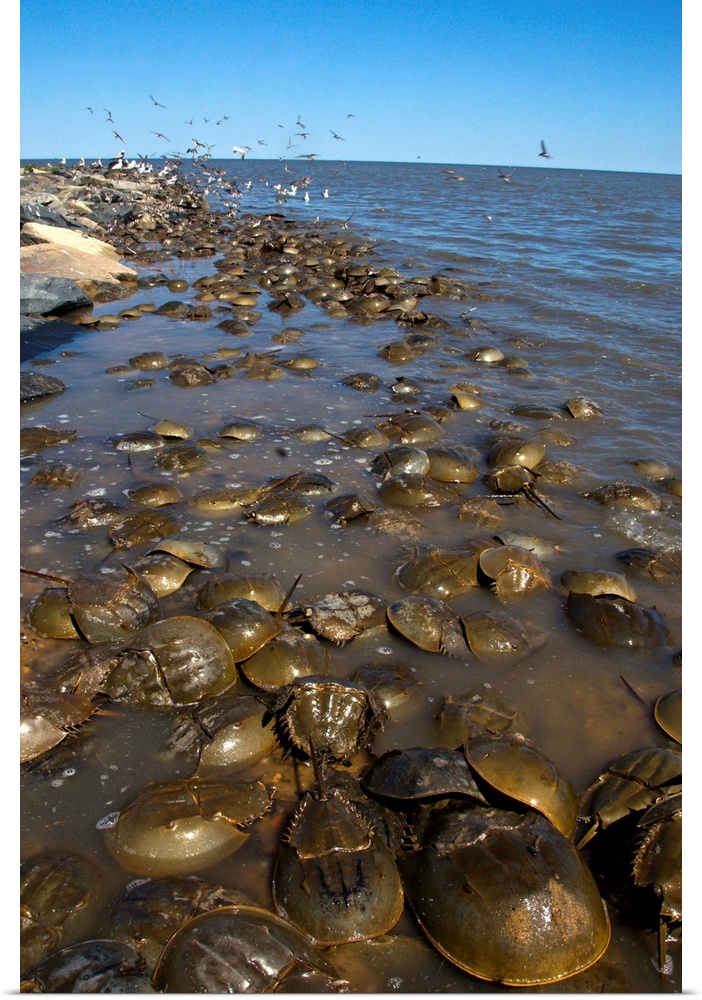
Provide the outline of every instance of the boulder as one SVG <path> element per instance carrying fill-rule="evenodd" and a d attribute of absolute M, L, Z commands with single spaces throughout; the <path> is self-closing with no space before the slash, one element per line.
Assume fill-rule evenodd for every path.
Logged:
<path fill-rule="evenodd" d="M 121 282 L 136 282 L 138 275 L 136 271 L 127 267 L 120 260 L 101 256 L 71 247 L 45 243 L 20 247 L 20 272 L 24 275 L 30 274 L 72 279 L 82 290 L 91 295 L 105 293 L 110 294 L 119 293 Z"/>
<path fill-rule="evenodd" d="M 68 219 L 60 212 L 56 209 L 38 202 L 27 202 L 20 205 L 20 226 L 25 223 L 30 222 L 39 222 L 56 227 L 63 228 L 73 228 L 79 230 L 81 226 L 76 222 Z"/>
<path fill-rule="evenodd" d="M 20 313 L 40 315 L 58 314 L 91 306 L 92 301 L 76 282 L 64 277 L 59 277 L 38 273 L 20 273 Z"/>
<path fill-rule="evenodd" d="M 72 230 L 30 221 L 22 227 L 21 234 L 22 239 L 29 236 L 34 245 L 42 243 L 69 248 L 80 252 L 103 257 L 116 261 L 120 260 L 118 253 L 111 245 L 91 236 Z"/>
<path fill-rule="evenodd" d="M 27 401 L 44 396 L 57 394 L 64 391 L 67 387 L 62 381 L 57 378 L 32 371 L 20 371 L 20 396 L 21 402 Z"/>

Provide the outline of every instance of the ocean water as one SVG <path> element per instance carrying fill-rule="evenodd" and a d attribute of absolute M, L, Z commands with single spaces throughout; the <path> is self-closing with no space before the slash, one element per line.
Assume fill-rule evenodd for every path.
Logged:
<path fill-rule="evenodd" d="M 542 342 L 541 364 L 595 398 L 613 421 L 641 436 L 641 442 L 671 455 L 680 454 L 681 374 L 681 180 L 680 176 L 535 168 L 392 163 L 307 163 L 211 160 L 209 165 L 236 179 L 240 187 L 239 212 L 279 211 L 299 220 L 336 217 L 377 243 L 380 253 L 404 272 L 408 265 L 473 281 L 495 298 L 475 311 L 500 337 Z M 278 185 L 285 191 L 309 175 L 310 183 L 277 204 Z M 651 408 L 656 411 L 655 434 L 651 436 Z M 454 180 L 447 170 L 466 179 Z"/>
<path fill-rule="evenodd" d="M 152 311 L 167 300 L 198 301 L 197 279 L 216 273 L 216 258 L 181 258 L 142 267 L 187 283 L 183 292 L 159 284 L 93 310 L 100 317 L 146 302 L 152 309 L 110 331 L 86 330 L 23 363 L 65 381 L 66 393 L 22 406 L 21 426 L 46 425 L 76 430 L 75 439 L 21 459 L 21 542 L 23 567 L 69 580 L 119 559 L 130 565 L 145 549 L 115 551 L 106 528 L 75 529 L 62 521 L 71 504 L 85 497 L 127 502 L 127 491 L 146 483 L 173 482 L 184 500 L 168 507 L 182 533 L 223 550 L 230 573 L 273 574 L 285 589 L 301 574 L 295 597 L 302 602 L 359 586 L 391 603 L 407 595 L 395 575 L 399 566 L 424 548 L 455 548 L 505 528 L 531 533 L 545 543 L 549 589 L 502 601 L 487 587 L 473 587 L 450 602 L 458 613 L 500 610 L 542 631 L 544 643 L 521 660 L 466 662 L 420 649 L 386 627 L 337 647 L 329 643 L 332 673 L 340 678 L 369 663 L 399 670 L 417 683 L 407 706 L 377 735 L 373 750 L 437 744 L 436 714 L 445 696 L 476 692 L 503 701 L 516 711 L 520 728 L 581 792 L 620 754 L 645 747 L 675 747 L 653 718 L 654 701 L 681 685 L 681 578 L 655 579 L 624 567 L 617 553 L 640 546 L 678 555 L 682 546 L 680 497 L 643 475 L 636 463 L 650 459 L 665 463 L 674 479 L 681 477 L 681 177 L 504 166 L 509 182 L 492 166 L 212 159 L 202 168 L 183 166 L 214 208 L 237 218 L 275 213 L 372 248 L 367 263 L 396 268 L 405 278 L 457 278 L 470 292 L 463 298 L 432 296 L 419 305 L 447 323 L 435 346 L 402 365 L 385 360 L 380 351 L 410 332 L 388 317 L 365 324 L 331 316 L 311 302 L 288 316 L 267 309 L 265 292 L 246 337 L 230 336 L 212 321 L 184 321 Z M 572 480 L 537 484 L 556 517 L 521 497 L 501 507 L 500 527 L 482 527 L 457 517 L 456 505 L 408 511 L 407 531 L 383 533 L 361 519 L 331 525 L 319 497 L 306 521 L 272 527 L 249 523 L 240 511 L 202 514 L 189 502 L 206 488 L 257 484 L 301 471 L 321 472 L 335 480 L 338 493 L 358 491 L 379 501 L 378 478 L 369 468 L 376 453 L 344 444 L 344 433 L 405 409 L 449 402 L 454 384 L 471 383 L 482 405 L 475 411 L 456 410 L 443 425 L 441 444 L 474 447 L 481 477 L 465 489 L 463 498 L 484 495 L 488 451 L 500 430 L 547 441 L 547 457 L 571 466 Z M 80 848 L 102 871 L 103 909 L 89 933 L 109 937 L 111 905 L 133 876 L 117 866 L 104 845 L 100 823 L 130 802 L 150 782 L 189 776 L 192 763 L 164 752 L 170 717 L 117 704 L 93 717 L 57 768 L 34 768 L 22 778 L 22 855 Z M 667 627 L 667 641 L 644 650 L 603 647 L 585 640 L 566 619 L 561 573 L 575 568 L 624 573 L 642 607 L 658 609 Z M 605 960 L 563 985 L 579 992 L 679 992 L 681 946 L 672 944 L 665 974 L 656 969 L 656 931 L 612 907 L 613 941 Z M 112 445 L 116 436 L 148 429 L 165 417 L 191 426 L 195 438 L 213 439 L 234 416 L 256 421 L 262 433 L 254 442 L 225 441 L 204 468 L 180 475 L 158 468 L 151 453 L 126 455 Z M 180 389 L 161 371 L 139 372 L 128 361 L 144 350 L 191 356 L 212 364 L 231 351 L 276 353 L 281 362 L 305 354 L 320 364 L 305 374 L 288 368 L 277 382 L 248 379 L 240 373 L 206 386 Z M 245 847 L 200 877 L 246 888 L 266 907 L 278 827 L 257 822 Z M 22 679 L 49 678 L 77 645 L 73 640 L 42 640 L 28 635 Z M 651 489 L 661 502 L 657 510 L 595 503 L 582 494 L 616 482 Z M 214 571 L 200 570 L 161 604 L 162 617 L 199 613 L 198 592 Z M 81 473 L 71 486 L 47 487 L 33 479 L 42 468 L 65 463 Z M 573 420 L 562 407 L 572 397 L 586 397 L 602 410 L 598 418 Z M 437 981 L 444 993 L 494 989 L 462 973 Z M 23 573 L 20 611 L 24 615 L 47 581 Z M 481 347 L 496 347 L 523 368 L 476 362 L 471 355 Z M 358 371 L 378 374 L 382 389 L 360 393 L 342 381 Z M 310 424 L 323 425 L 334 437 L 308 443 L 293 433 Z M 524 405 L 559 409 L 558 421 L 519 414 Z M 419 941 L 422 936 L 406 911 L 395 931 Z M 416 380 L 419 394 L 407 397 L 393 391 L 401 379 Z M 300 332 L 297 343 L 279 339 L 291 327 Z M 401 991 L 423 990 L 419 978 Z M 271 768 L 288 766 L 273 754 Z"/>

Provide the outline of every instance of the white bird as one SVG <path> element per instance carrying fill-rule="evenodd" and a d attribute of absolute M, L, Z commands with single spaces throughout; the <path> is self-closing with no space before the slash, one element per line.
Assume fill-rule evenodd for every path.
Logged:
<path fill-rule="evenodd" d="M 121 150 L 116 156 L 107 166 L 108 171 L 115 170 L 121 170 L 123 167 L 125 151 Z"/>
<path fill-rule="evenodd" d="M 242 160 L 245 158 L 246 153 L 251 152 L 251 147 L 245 146 L 232 146 L 232 152 L 236 154 L 241 156 Z"/>
<path fill-rule="evenodd" d="M 540 143 L 541 147 L 541 151 L 538 155 L 545 158 L 552 158 L 552 154 L 549 153 L 546 149 L 545 144 L 542 139 Z"/>

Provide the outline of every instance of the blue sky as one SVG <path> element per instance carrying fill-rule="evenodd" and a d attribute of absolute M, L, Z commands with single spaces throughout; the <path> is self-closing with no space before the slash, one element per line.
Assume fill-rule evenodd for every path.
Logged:
<path fill-rule="evenodd" d="M 19 7 L 20 159 L 111 157 L 123 147 L 129 156 L 170 154 L 209 147 L 214 158 L 232 157 L 232 145 L 251 146 L 250 159 L 317 153 L 323 159 L 408 161 L 515 166 L 540 166 L 539 142 L 544 139 L 556 167 L 680 173 L 682 168 L 682 8 L 680 0 L 304 0 L 221 0 L 216 4 L 179 0 L 148 0 L 130 5 L 101 0 L 21 0 Z"/>

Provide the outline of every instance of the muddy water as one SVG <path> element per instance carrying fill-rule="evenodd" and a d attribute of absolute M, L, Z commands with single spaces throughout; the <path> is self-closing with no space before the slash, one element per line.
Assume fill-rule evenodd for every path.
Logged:
<path fill-rule="evenodd" d="M 675 746 L 653 720 L 653 702 L 682 683 L 674 654 L 681 648 L 680 581 L 662 582 L 625 571 L 615 554 L 633 546 L 680 549 L 680 500 L 639 476 L 628 462 L 651 455 L 648 443 L 623 432 L 621 448 L 612 449 L 612 436 L 620 431 L 621 415 L 588 420 L 516 418 L 512 407 L 526 402 L 558 404 L 575 395 L 589 395 L 587 382 L 565 378 L 547 363 L 549 348 L 511 343 L 509 335 L 464 322 L 465 303 L 432 296 L 430 310 L 451 324 L 437 334 L 435 346 L 403 365 L 387 363 L 377 352 L 406 333 L 391 319 L 362 324 L 330 317 L 312 304 L 286 317 L 266 309 L 264 292 L 260 319 L 245 338 L 225 334 L 215 326 L 228 310 L 203 323 L 146 313 L 112 331 L 90 331 L 31 367 L 59 377 L 68 387 L 63 394 L 23 406 L 21 424 L 74 429 L 75 439 L 22 458 L 22 566 L 69 579 L 118 558 L 130 564 L 146 547 L 115 553 L 106 528 L 71 529 L 60 521 L 75 500 L 99 496 L 130 505 L 125 492 L 145 483 L 174 482 L 185 499 L 166 508 L 186 535 L 215 545 L 226 557 L 229 573 L 273 574 L 285 590 L 301 574 L 294 598 L 301 602 L 358 586 L 390 603 L 406 595 L 393 574 L 422 545 L 451 549 L 506 528 L 532 533 L 554 547 L 543 561 L 552 582 L 548 589 L 502 602 L 489 588 L 476 587 L 450 601 L 458 613 L 500 609 L 543 630 L 544 644 L 519 661 L 494 664 L 424 652 L 385 626 L 329 650 L 334 675 L 343 679 L 356 667 L 372 664 L 399 669 L 417 684 L 374 741 L 373 751 L 438 743 L 436 715 L 445 695 L 477 692 L 500 699 L 517 713 L 519 730 L 547 755 L 580 792 L 620 753 L 648 746 Z M 359 492 L 383 506 L 370 465 L 377 452 L 346 446 L 340 438 L 353 427 L 375 425 L 388 415 L 432 405 L 451 407 L 439 445 L 472 445 L 478 452 L 481 477 L 497 427 L 518 424 L 523 436 L 538 437 L 547 429 L 564 431 L 563 444 L 547 443 L 547 456 L 576 466 L 573 482 L 537 487 L 558 518 L 521 497 L 503 500 L 498 527 L 482 527 L 458 517 L 458 505 L 406 510 L 407 528 L 394 532 L 381 531 L 364 517 L 337 525 L 324 510 L 327 497 L 313 498 L 313 514 L 299 523 L 271 527 L 250 523 L 239 512 L 201 515 L 187 501 L 205 488 L 255 485 L 301 471 L 324 473 L 337 484 L 336 493 Z M 21 854 L 78 850 L 95 861 L 101 873 L 102 913 L 83 936 L 110 936 L 110 908 L 133 876 L 119 868 L 105 847 L 101 829 L 149 783 L 192 774 L 194 761 L 165 750 L 172 717 L 114 703 L 99 713 L 45 765 L 24 775 L 21 794 Z M 646 652 L 599 648 L 577 633 L 566 619 L 562 571 L 592 568 L 626 572 L 640 605 L 657 607 L 668 628 L 668 643 Z M 680 945 L 670 945 L 671 963 L 664 976 L 657 971 L 654 928 L 634 928 L 613 910 L 613 941 L 607 956 L 591 971 L 560 985 L 579 992 L 655 992 L 680 990 Z M 129 366 L 129 359 L 145 351 L 162 351 L 169 359 L 183 353 L 214 366 L 231 352 L 276 351 L 279 364 L 304 353 L 320 361 L 310 373 L 283 367 L 276 381 L 249 379 L 242 369 L 205 387 L 181 388 L 168 379 L 168 370 L 144 372 Z M 270 908 L 270 874 L 282 824 L 299 787 L 310 785 L 309 769 L 299 764 L 271 817 L 257 821 L 244 848 L 199 876 L 243 889 Z M 416 941 L 421 956 L 411 980 L 380 968 L 366 955 L 351 981 L 359 991 L 493 991 L 497 989 L 455 969 L 421 945 L 421 934 L 407 911 L 394 931 Z M 113 447 L 114 436 L 148 429 L 165 417 L 193 427 L 193 439 L 216 439 L 205 468 L 185 474 L 164 472 L 154 462 L 155 452 L 127 455 Z M 177 296 L 161 285 L 95 311 L 111 315 L 135 303 L 197 302 L 193 281 L 214 271 L 211 260 L 150 266 L 189 283 Z M 618 479 L 652 488 L 662 500 L 661 511 L 598 504 L 581 494 Z M 21 679 L 49 676 L 79 643 L 44 640 L 27 631 Z M 161 615 L 198 614 L 197 592 L 217 571 L 199 569 L 175 595 L 161 599 Z M 81 475 L 70 487 L 41 487 L 30 482 L 39 469 L 58 464 L 72 465 Z M 524 359 L 527 370 L 472 361 L 469 352 L 487 344 Z M 219 430 L 236 416 L 256 421 L 263 433 L 250 443 L 218 438 Z M 466 412 L 452 405 L 452 386 L 471 382 L 482 406 Z M 360 371 L 377 373 L 383 386 L 375 392 L 361 392 L 343 384 L 344 377 Z M 324 442 L 302 443 L 292 432 L 315 423 L 336 436 Z M 43 590 L 46 580 L 22 574 L 21 611 Z M 258 770 L 265 777 L 290 771 L 278 750 Z M 409 398 L 391 391 L 401 377 L 414 379 L 421 391 Z M 461 490 L 462 499 L 487 494 L 482 478 Z M 278 334 L 292 327 L 303 332 L 297 343 L 281 343 Z M 338 958 L 345 975 L 352 957 L 350 953 Z"/>

